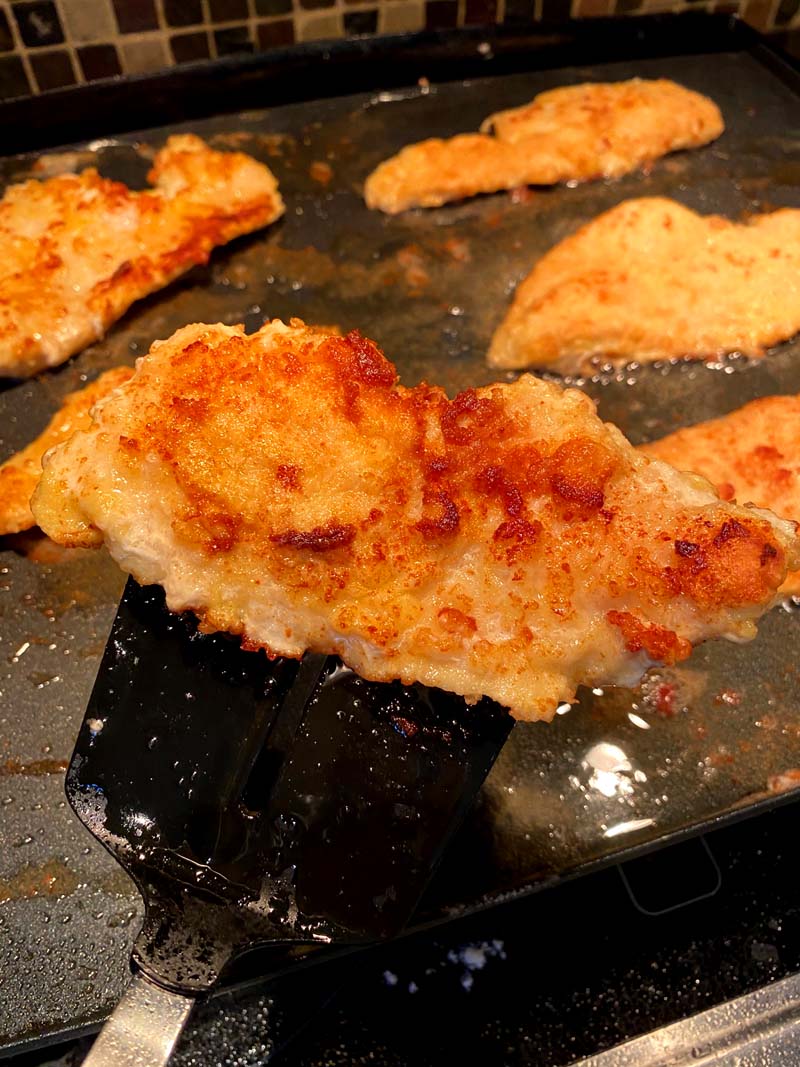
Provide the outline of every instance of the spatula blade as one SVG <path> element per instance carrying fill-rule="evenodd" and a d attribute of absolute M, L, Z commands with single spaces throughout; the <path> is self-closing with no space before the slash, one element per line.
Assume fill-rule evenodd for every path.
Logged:
<path fill-rule="evenodd" d="M 406 924 L 448 840 L 470 806 L 511 728 L 508 714 L 486 700 L 470 708 L 460 699 L 437 690 L 365 682 L 332 658 L 308 656 L 300 664 L 242 650 L 233 637 L 200 634 L 193 619 L 169 614 L 160 588 L 142 588 L 130 580 L 113 627 L 67 777 L 68 798 L 79 817 L 136 879 L 147 904 L 147 920 L 136 947 L 138 961 L 152 977 L 173 988 L 194 991 L 211 986 L 232 956 L 257 944 L 304 945 L 367 941 L 394 935 Z"/>

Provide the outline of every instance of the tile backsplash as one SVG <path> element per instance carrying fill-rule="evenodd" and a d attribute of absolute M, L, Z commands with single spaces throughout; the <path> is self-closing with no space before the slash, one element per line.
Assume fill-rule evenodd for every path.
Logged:
<path fill-rule="evenodd" d="M 28 95 L 116 75 L 148 72 L 177 64 L 245 52 L 261 51 L 299 41 L 497 23 L 519 25 L 544 20 L 612 15 L 627 16 L 658 11 L 705 10 L 739 14 L 760 30 L 780 34 L 780 44 L 800 56 L 800 0 L 0 0 L 0 99 Z"/>

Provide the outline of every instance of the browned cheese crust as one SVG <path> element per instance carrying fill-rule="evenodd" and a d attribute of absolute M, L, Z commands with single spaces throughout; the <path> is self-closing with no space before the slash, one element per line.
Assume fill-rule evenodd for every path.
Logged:
<path fill-rule="evenodd" d="M 95 169 L 11 186 L 0 202 L 0 242 L 4 251 L 0 268 L 0 376 L 26 377 L 63 361 L 102 335 L 136 300 L 159 289 L 192 266 L 206 262 L 213 247 L 271 223 L 285 210 L 274 177 L 267 167 L 241 152 L 216 152 L 194 135 L 171 136 L 156 156 L 148 178 L 155 188 L 144 192 L 132 191 L 121 183 L 102 178 Z"/>
<path fill-rule="evenodd" d="M 488 117 L 477 134 L 464 134 L 445 140 L 433 138 L 406 147 L 371 172 L 364 186 L 367 206 L 394 214 L 415 206 L 432 207 L 474 195 L 525 186 L 618 177 L 675 150 L 701 146 L 717 138 L 724 130 L 723 118 L 712 100 L 666 79 L 648 80 L 635 79 L 616 83 L 586 83 L 542 92 L 526 105 Z"/>
<path fill-rule="evenodd" d="M 671 663 L 688 656 L 692 643 L 712 636 L 751 637 L 798 553 L 793 524 L 721 501 L 708 484 L 640 455 L 612 425 L 601 423 L 588 396 L 533 378 L 462 393 L 451 401 L 435 386 L 400 387 L 395 369 L 373 343 L 354 332 L 343 339 L 276 321 L 247 337 L 241 327 L 191 325 L 150 349 L 133 378 L 94 408 L 93 425 L 50 453 L 32 507 L 42 529 L 61 544 L 84 547 L 105 542 L 115 559 L 142 582 L 163 584 L 172 610 L 194 609 L 205 627 L 242 635 L 244 645 L 296 657 L 308 649 L 336 654 L 369 679 L 419 681 L 475 698 L 485 693 L 527 719 L 550 718 L 560 701 L 573 699 L 577 684 L 633 683 L 652 661 Z"/>
<path fill-rule="evenodd" d="M 119 384 L 129 379 L 133 373 L 132 368 L 120 367 L 106 372 L 89 385 L 66 396 L 61 406 L 41 434 L 22 450 L 0 465 L 0 535 L 19 533 L 34 526 L 35 522 L 30 506 L 30 500 L 41 475 L 43 457 L 46 451 L 67 439 L 78 429 L 87 429 L 91 424 L 89 413 L 93 406 Z"/>
<path fill-rule="evenodd" d="M 800 520 L 800 396 L 772 396 L 753 401 L 725 416 L 688 427 L 641 447 L 642 453 L 667 462 L 678 469 L 696 472 L 712 482 L 723 499 L 755 504 L 788 519 Z M 800 594 L 800 571 L 795 570 L 788 575 L 781 591 L 787 594 Z"/>
<path fill-rule="evenodd" d="M 702 216 L 666 198 L 645 198 L 626 201 L 598 217 L 552 248 L 518 287 L 511 308 L 493 336 L 488 355 L 489 365 L 508 368 L 549 367 L 567 374 L 589 370 L 593 360 L 616 363 L 682 358 L 713 359 L 734 351 L 753 357 L 800 331 L 800 210 L 784 209 L 736 223 L 716 215 Z"/>

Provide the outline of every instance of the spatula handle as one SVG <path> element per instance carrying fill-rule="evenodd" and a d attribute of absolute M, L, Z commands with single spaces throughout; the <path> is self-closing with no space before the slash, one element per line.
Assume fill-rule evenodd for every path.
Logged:
<path fill-rule="evenodd" d="M 89 1054 L 83 1062 L 83 1067 L 165 1067 L 172 1053 L 195 1003 L 195 998 L 169 991 L 155 984 L 142 973 L 138 972 L 99 1034 Z"/>

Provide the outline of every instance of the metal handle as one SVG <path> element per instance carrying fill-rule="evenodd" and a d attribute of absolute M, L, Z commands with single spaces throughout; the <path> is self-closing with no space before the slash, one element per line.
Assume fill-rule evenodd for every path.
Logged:
<path fill-rule="evenodd" d="M 83 1067 L 163 1067 L 167 1064 L 195 1003 L 195 998 L 169 991 L 155 984 L 142 973 L 138 972 L 99 1034 L 92 1048 L 83 1063 Z"/>

